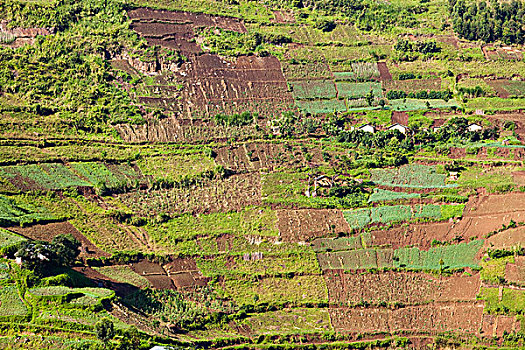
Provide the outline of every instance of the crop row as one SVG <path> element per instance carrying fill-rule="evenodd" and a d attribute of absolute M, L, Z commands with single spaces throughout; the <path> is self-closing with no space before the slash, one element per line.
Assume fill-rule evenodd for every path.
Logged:
<path fill-rule="evenodd" d="M 350 227 L 357 229 L 363 228 L 372 223 L 396 223 L 420 219 L 426 219 L 445 220 L 457 216 L 462 216 L 464 206 L 460 205 L 436 205 L 431 204 L 427 205 L 417 205 L 412 207 L 407 205 L 385 206 L 344 211 L 343 214 Z M 449 208 L 451 206 L 454 208 Z"/>
<path fill-rule="evenodd" d="M 323 270 L 334 269 L 354 270 L 363 269 L 404 268 L 408 269 L 423 270 L 457 269 L 466 267 L 477 268 L 478 262 L 476 255 L 483 245 L 483 240 L 477 240 L 467 243 L 461 243 L 456 245 L 452 245 L 433 247 L 426 251 L 415 248 L 385 249 L 371 248 L 346 251 L 322 253 L 318 254 L 319 264 Z"/>
<path fill-rule="evenodd" d="M 378 185 L 394 187 L 419 188 L 439 188 L 454 187 L 454 184 L 447 185 L 446 183 L 447 175 L 437 173 L 436 166 L 432 166 L 416 164 L 411 164 L 396 168 L 371 169 L 371 180 Z"/>

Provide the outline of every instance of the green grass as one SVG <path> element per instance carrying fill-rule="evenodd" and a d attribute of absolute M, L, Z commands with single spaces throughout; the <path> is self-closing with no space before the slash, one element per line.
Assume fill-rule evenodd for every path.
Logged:
<path fill-rule="evenodd" d="M 305 276 L 296 276 L 292 278 L 276 277 L 271 277 L 265 278 L 255 281 L 251 279 L 226 277 L 222 284 L 221 288 L 224 293 L 232 298 L 237 305 L 255 305 L 263 303 L 276 304 L 291 303 L 295 305 L 304 305 L 308 303 L 324 303 L 328 302 L 328 292 L 322 276 L 318 275 L 309 275 Z"/>
<path fill-rule="evenodd" d="M 525 108 L 525 98 L 519 98 L 505 99 L 497 97 L 482 97 L 468 100 L 465 106 L 468 110 L 482 109 L 487 111 L 506 110 L 512 110 L 521 109 Z"/>
<path fill-rule="evenodd" d="M 469 189 L 485 188 L 490 192 L 505 192 L 515 187 L 512 175 L 513 168 L 504 167 L 500 167 L 487 170 L 479 167 L 471 167 L 461 173 L 457 182 L 461 187 Z"/>
<path fill-rule="evenodd" d="M 491 314 L 502 314 L 506 315 L 513 314 L 523 314 L 525 303 L 525 291 L 521 290 L 516 290 L 507 288 L 503 288 L 502 298 L 499 301 L 499 288 L 483 288 L 482 286 L 479 296 L 479 298 L 486 301 L 484 312 Z"/>
<path fill-rule="evenodd" d="M 307 333 L 332 331 L 329 314 L 327 309 L 313 308 L 294 308 L 289 309 L 250 315 L 246 320 L 242 321 L 241 325 L 246 325 L 251 330 L 257 334 L 296 334 L 299 328 L 303 332 Z"/>
<path fill-rule="evenodd" d="M 144 277 L 138 274 L 132 270 L 130 266 L 124 265 L 118 265 L 114 266 L 107 266 L 95 268 L 98 272 L 118 282 L 125 283 L 141 288 L 151 287 L 149 281 Z"/>
<path fill-rule="evenodd" d="M 161 179 L 173 181 L 178 181 L 185 177 L 193 177 L 208 171 L 214 171 L 216 167 L 215 162 L 211 157 L 199 152 L 184 154 L 165 155 L 156 157 L 144 157 L 137 161 L 137 164 L 144 175 L 150 175 L 155 179 Z"/>
<path fill-rule="evenodd" d="M 18 289 L 14 286 L 5 286 L 0 288 L 0 316 L 26 316 L 28 312 L 28 309 L 25 304 L 22 300 L 19 294 Z"/>
<path fill-rule="evenodd" d="M 204 214 L 197 216 L 187 214 L 176 217 L 165 223 L 157 225 L 149 225 L 145 227 L 151 237 L 156 243 L 169 249 L 175 247 L 180 241 L 188 241 L 200 237 L 217 237 L 226 234 L 237 236 L 245 236 L 250 235 L 254 236 L 271 237 L 278 235 L 276 224 L 277 218 L 274 211 L 269 209 L 248 208 L 240 212 L 218 213 Z"/>
<path fill-rule="evenodd" d="M 0 229 L 0 248 L 11 246 L 19 242 L 26 240 L 26 239 L 18 235 L 4 229 Z"/>
<path fill-rule="evenodd" d="M 245 260 L 244 256 L 216 256 L 212 258 L 197 258 L 197 266 L 204 276 L 210 277 L 219 276 L 272 276 L 291 273 L 300 274 L 305 274 L 320 273 L 319 266 L 315 254 L 312 250 L 297 253 L 273 255 L 262 254 L 262 259 L 253 260 L 251 255 Z"/>
<path fill-rule="evenodd" d="M 372 82 L 353 83 L 345 82 L 337 82 L 336 85 L 338 93 L 338 98 L 350 98 L 348 99 L 362 98 L 368 95 L 371 90 L 373 93 L 374 97 L 382 97 L 382 89 L 380 83 Z"/>
<path fill-rule="evenodd" d="M 52 221 L 58 219 L 50 213 L 45 208 L 37 207 L 24 203 L 18 203 L 15 199 L 8 197 L 0 196 L 0 226 L 21 225 L 45 221 Z"/>
<path fill-rule="evenodd" d="M 508 256 L 502 258 L 494 259 L 484 258 L 481 263 L 482 271 L 481 269 L 480 275 L 481 279 L 486 282 L 498 284 L 505 280 L 505 270 L 507 263 L 514 263 L 514 256 Z"/>

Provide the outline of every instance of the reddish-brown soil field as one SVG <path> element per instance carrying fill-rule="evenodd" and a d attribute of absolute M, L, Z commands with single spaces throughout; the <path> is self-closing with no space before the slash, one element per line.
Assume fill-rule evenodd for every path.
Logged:
<path fill-rule="evenodd" d="M 505 271 L 505 278 L 507 281 L 519 284 L 525 284 L 525 256 L 515 256 L 515 264 L 507 263 Z M 525 242 L 525 230 L 522 239 L 522 243 Z"/>
<path fill-rule="evenodd" d="M 198 286 L 202 286 L 207 285 L 208 279 L 204 277 L 197 267 L 194 258 L 178 258 L 163 266 L 167 272 L 173 283 L 177 289 L 182 289 L 190 287 Z"/>
<path fill-rule="evenodd" d="M 455 331 L 465 333 L 478 333 L 482 324 L 483 303 L 463 302 L 461 303 L 434 303 L 418 306 L 411 306 L 399 309 L 373 308 L 333 308 L 329 309 L 332 325 L 336 331 L 365 333 L 374 332 L 394 332 L 399 331 L 422 332 L 434 332 Z"/>
<path fill-rule="evenodd" d="M 509 224 L 512 219 L 516 222 L 525 221 L 525 193 L 510 193 L 502 195 L 491 195 L 475 197 L 468 203 L 465 209 L 463 218 L 458 222 L 452 220 L 448 222 L 411 224 L 407 226 L 394 228 L 389 230 L 380 230 L 372 231 L 372 239 L 373 245 L 388 245 L 393 248 L 397 248 L 410 245 L 415 245 L 422 249 L 428 249 L 433 240 L 444 241 L 451 241 L 457 237 L 461 237 L 465 240 L 471 238 L 482 238 L 487 234 L 497 230 L 501 229 L 503 224 Z M 494 237 L 494 241 L 499 240 Z"/>
<path fill-rule="evenodd" d="M 139 102 L 147 106 L 164 109 L 178 118 L 208 118 L 217 114 L 231 114 L 246 111 L 256 112 L 262 117 L 279 114 L 294 109 L 294 101 L 289 91 L 278 58 L 272 57 L 242 56 L 226 60 L 214 54 L 203 54 L 200 46 L 196 40 L 194 27 L 218 27 L 239 32 L 246 32 L 246 28 L 238 19 L 192 13 L 161 11 L 149 9 L 137 9 L 128 12 L 133 21 L 132 26 L 138 33 L 146 39 L 149 45 L 157 45 L 181 51 L 189 60 L 173 70 L 179 72 L 184 87 L 179 96 L 169 98 L 162 96 L 138 96 Z M 154 67 L 146 66 L 148 73 L 156 72 L 162 68 L 156 63 Z M 140 137 L 140 141 L 150 141 L 156 137 Z M 117 129 L 126 138 L 127 131 Z M 168 141 L 176 141 L 174 137 L 168 137 Z"/>
<path fill-rule="evenodd" d="M 501 232 L 486 239 L 484 246 L 485 248 L 500 249 L 510 249 L 514 248 L 518 246 L 522 246 L 525 239 L 525 227 L 523 226 L 517 228 L 509 229 Z"/>
<path fill-rule="evenodd" d="M 499 80 L 487 79 L 486 81 L 488 85 L 489 85 L 495 90 L 498 97 L 502 98 L 506 98 L 510 97 L 510 93 L 505 89 L 505 86 L 506 80 Z"/>
<path fill-rule="evenodd" d="M 217 27 L 233 31 L 242 32 L 246 32 L 246 29 L 244 25 L 239 19 L 230 17 L 216 16 L 198 13 L 158 10 L 146 8 L 140 8 L 128 11 L 128 15 L 133 21 L 152 22 L 165 22 L 177 24 L 181 24 L 190 23 L 197 27 Z"/>
<path fill-rule="evenodd" d="M 81 244 L 81 249 L 80 257 L 88 258 L 106 256 L 110 256 L 92 243 L 83 235 L 69 222 L 56 222 L 58 223 L 40 224 L 24 227 L 11 227 L 8 229 L 25 237 L 35 240 L 51 241 L 56 236 L 60 234 L 70 234 L 78 240 Z"/>
<path fill-rule="evenodd" d="M 340 232 L 347 233 L 352 230 L 344 218 L 342 212 L 339 210 L 321 209 L 323 210 L 277 210 L 278 223 L 278 227 L 281 239 L 286 242 L 296 242 L 309 241 L 316 238 L 329 236 L 333 236 Z"/>
<path fill-rule="evenodd" d="M 391 303 L 401 303 L 407 305 L 419 304 L 434 301 L 474 301 L 481 285 L 479 274 L 471 276 L 456 275 L 448 277 L 414 272 L 383 272 L 371 274 L 350 273 L 334 270 L 332 271 L 325 271 L 324 276 L 328 288 L 330 304 L 342 306 L 356 304 L 363 301 L 374 303 L 384 302 Z"/>
<path fill-rule="evenodd" d="M 387 65 L 386 62 L 378 62 L 377 64 L 379 72 L 380 72 L 380 80 L 383 81 L 388 81 L 392 80 L 392 76 L 391 73 L 390 73 Z"/>
<path fill-rule="evenodd" d="M 130 264 L 131 267 L 135 272 L 144 277 L 149 281 L 154 288 L 159 289 L 176 289 L 170 277 L 166 273 L 166 272 L 160 264 L 154 263 L 146 260 L 142 260 L 137 263 Z"/>
<path fill-rule="evenodd" d="M 483 316 L 482 335 L 489 337 L 494 337 L 492 336 L 501 337 L 504 335 L 504 332 L 511 333 L 520 331 L 520 322 L 515 316 L 493 315 L 487 314 Z"/>
<path fill-rule="evenodd" d="M 391 123 L 393 124 L 397 123 L 401 125 L 408 126 L 408 124 L 409 118 L 407 113 L 405 112 L 403 112 L 393 111 L 391 118 Z"/>

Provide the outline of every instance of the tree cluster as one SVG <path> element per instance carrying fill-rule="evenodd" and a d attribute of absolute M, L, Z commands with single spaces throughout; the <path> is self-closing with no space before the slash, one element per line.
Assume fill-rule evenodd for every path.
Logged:
<path fill-rule="evenodd" d="M 502 2 L 495 0 L 485 1 L 463 0 L 449 0 L 449 10 L 452 18 L 454 30 L 462 37 L 471 40 L 482 40 L 486 42 L 491 42 L 500 40 L 508 44 L 521 44 L 525 43 L 525 2 L 513 0 L 508 2 Z"/>
<path fill-rule="evenodd" d="M 395 99 L 402 99 L 406 98 L 423 99 L 442 99 L 447 101 L 452 98 L 452 92 L 448 91 L 427 91 L 407 92 L 402 91 L 392 90 L 387 92 L 386 97 L 388 100 Z"/>
<path fill-rule="evenodd" d="M 7 256 L 20 259 L 24 267 L 37 273 L 43 274 L 50 269 L 63 266 L 71 266 L 79 255 L 80 242 L 70 234 L 66 235 L 63 234 L 55 236 L 51 242 L 41 241 L 22 241 L 14 247 Z"/>

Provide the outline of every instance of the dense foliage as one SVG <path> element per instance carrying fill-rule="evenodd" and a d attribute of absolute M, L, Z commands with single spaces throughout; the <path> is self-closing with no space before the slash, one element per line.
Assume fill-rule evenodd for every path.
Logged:
<path fill-rule="evenodd" d="M 508 44 L 518 43 L 522 45 L 525 41 L 525 2 L 513 0 L 514 1 L 505 2 L 495 1 L 449 0 L 449 7 L 452 18 L 454 29 L 461 36 L 469 40 L 482 40 L 486 42 L 491 42 L 500 40 Z"/>

